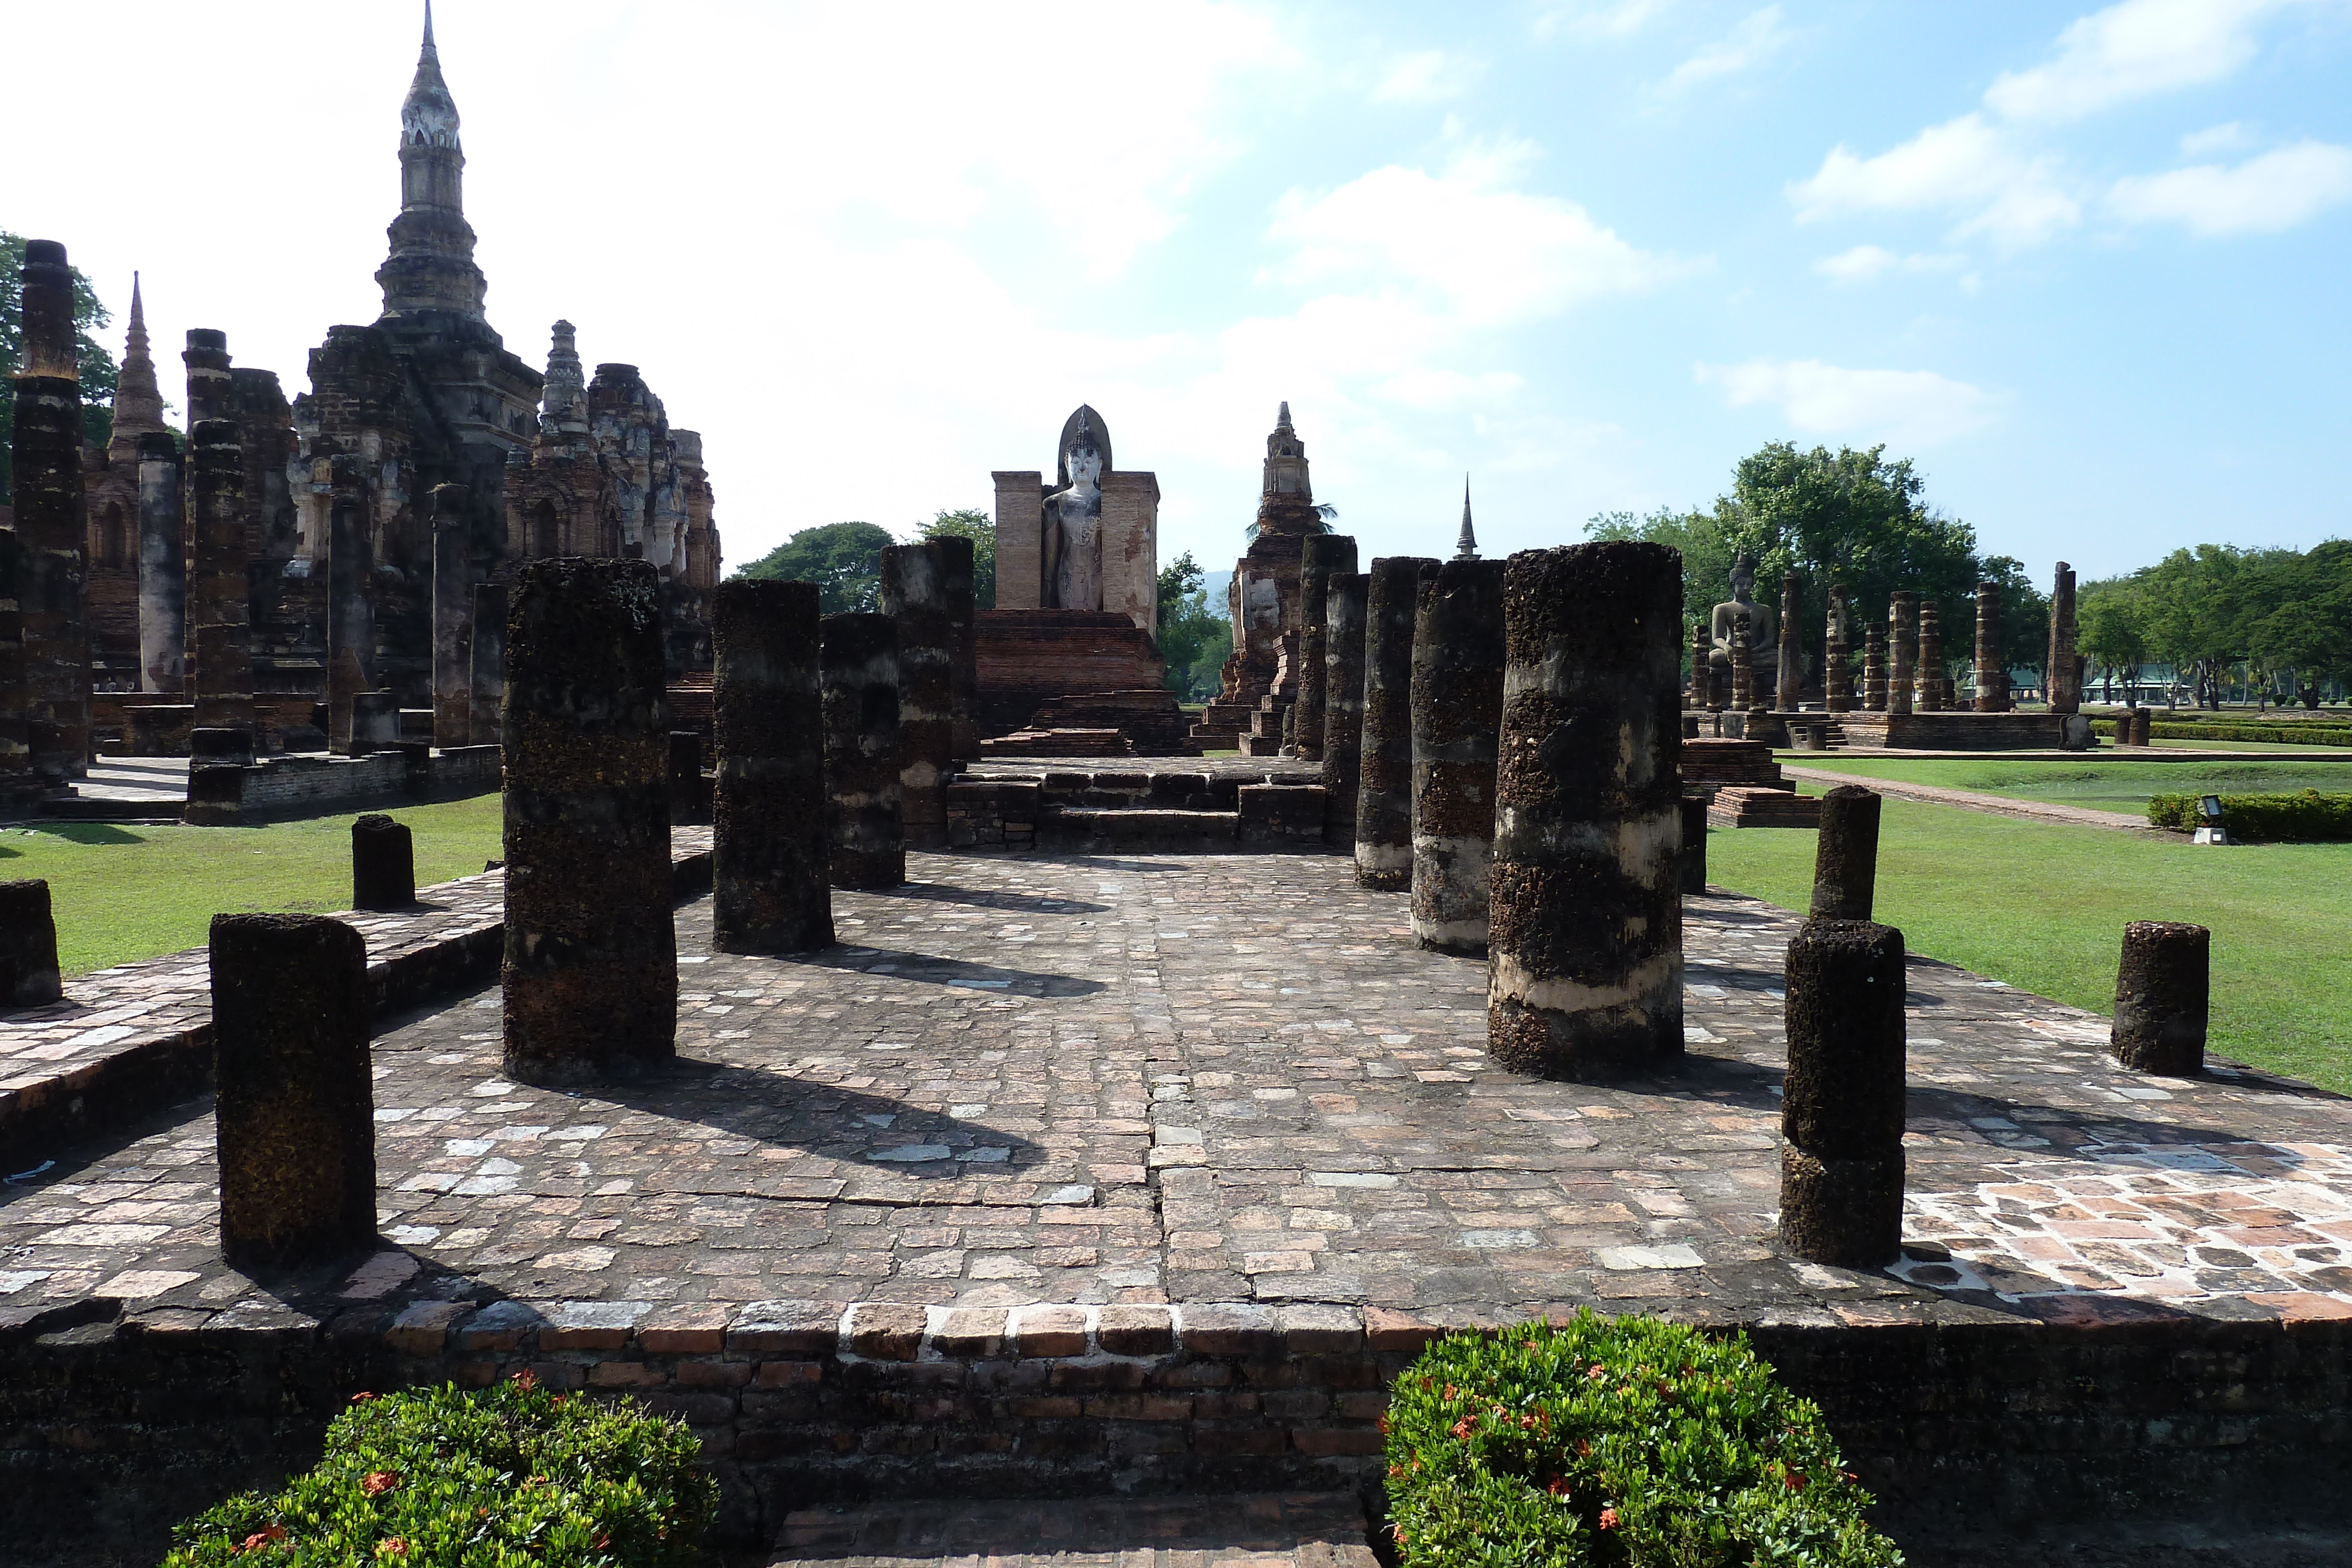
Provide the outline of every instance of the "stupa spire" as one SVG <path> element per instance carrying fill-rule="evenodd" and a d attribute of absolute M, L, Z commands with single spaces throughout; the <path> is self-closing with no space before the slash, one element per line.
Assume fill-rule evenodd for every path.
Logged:
<path fill-rule="evenodd" d="M 1479 559 L 1473 524 L 1469 481 L 1469 476 L 1465 473 L 1463 509 L 1455 559 L 1467 560 Z"/>
<path fill-rule="evenodd" d="M 136 462 L 139 436 L 165 430 L 162 420 L 163 403 L 143 314 L 143 302 L 139 275 L 136 271 L 123 355 L 119 371 L 109 446 L 109 463 Z"/>
<path fill-rule="evenodd" d="M 482 319 L 486 281 L 473 259 L 475 235 L 463 215 L 460 116 L 442 73 L 427 0 L 420 50 L 413 79 L 401 108 L 401 211 L 388 231 L 392 253 L 376 276 L 384 292 L 383 316 L 394 319 L 427 311 L 449 312 L 475 320 Z"/>

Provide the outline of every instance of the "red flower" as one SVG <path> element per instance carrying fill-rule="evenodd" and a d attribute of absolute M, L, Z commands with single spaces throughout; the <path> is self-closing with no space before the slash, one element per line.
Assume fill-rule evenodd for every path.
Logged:
<path fill-rule="evenodd" d="M 1475 1425 L 1471 1417 L 1465 1416 L 1457 1422 L 1450 1430 L 1458 1440 L 1468 1441 Z"/>
<path fill-rule="evenodd" d="M 527 1392 L 536 1387 L 539 1380 L 534 1373 L 526 1366 L 512 1375 L 509 1381 L 519 1388 Z"/>
<path fill-rule="evenodd" d="M 259 1550 L 268 1545 L 287 1539 L 288 1532 L 282 1525 L 273 1523 L 245 1539 L 240 1547 L 241 1552 L 252 1552 Z"/>
<path fill-rule="evenodd" d="M 1606 1377 L 1605 1368 L 1600 1364 L 1591 1364 L 1587 1374 L 1588 1381 L 1596 1381 Z"/>
<path fill-rule="evenodd" d="M 601 1551 L 606 1548 L 610 1542 L 610 1536 L 606 1535 L 601 1535 L 593 1542 L 592 1549 Z"/>
<path fill-rule="evenodd" d="M 366 1473 L 362 1483 L 364 1495 L 374 1496 L 394 1489 L 399 1483 L 400 1478 L 396 1472 L 381 1470 Z"/>
<path fill-rule="evenodd" d="M 1404 1527 L 1401 1524 L 1392 1524 L 1391 1529 L 1393 1539 L 1401 1546 L 1406 1543 L 1408 1537 Z"/>
<path fill-rule="evenodd" d="M 1784 1473 L 1783 1479 L 1788 1490 L 1792 1492 L 1801 1491 L 1807 1483 L 1809 1478 L 1801 1472 L 1790 1471 Z"/>
<path fill-rule="evenodd" d="M 1599 1514 L 1597 1522 L 1600 1529 L 1605 1531 L 1615 1528 L 1620 1521 L 1618 1512 L 1612 1507 L 1604 1507 Z"/>
<path fill-rule="evenodd" d="M 387 1538 L 379 1544 L 376 1550 L 376 1556 L 386 1558 L 402 1558 L 407 1555 L 408 1544 L 403 1537 L 395 1536 Z"/>
<path fill-rule="evenodd" d="M 373 1393 L 362 1391 L 353 1395 L 350 1398 L 349 1403 L 355 1405 L 373 1400 L 376 1396 Z"/>
<path fill-rule="evenodd" d="M 1561 1476 L 1554 1476 L 1545 1489 L 1548 1493 L 1559 1499 L 1566 1499 L 1570 1490 L 1566 1479 Z"/>

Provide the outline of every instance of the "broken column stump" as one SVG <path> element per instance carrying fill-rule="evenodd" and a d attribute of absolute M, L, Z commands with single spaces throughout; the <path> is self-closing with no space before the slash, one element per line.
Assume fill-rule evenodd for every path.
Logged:
<path fill-rule="evenodd" d="M 1679 891 L 1685 895 L 1705 895 L 1707 884 L 1706 849 L 1708 824 L 1707 815 L 1708 801 L 1705 795 L 1683 795 L 1679 803 L 1682 825 L 1682 846 L 1678 862 Z"/>
<path fill-rule="evenodd" d="M 1360 573 L 1334 573 L 1326 581 L 1326 706 L 1322 776 L 1326 792 L 1326 820 L 1323 841 L 1329 846 L 1351 851 L 1356 841 L 1356 817 L 1360 783 L 1366 607 L 1369 578 Z"/>
<path fill-rule="evenodd" d="M 352 826 L 353 909 L 364 911 L 404 910 L 415 903 L 412 830 L 384 813 L 366 813 L 356 818 Z"/>
<path fill-rule="evenodd" d="M 375 1166 L 365 944 L 358 932 L 342 922 L 314 915 L 215 915 L 209 930 L 222 1251 L 229 1262 L 240 1268 L 299 1265 L 368 1249 L 376 1238 Z"/>
<path fill-rule="evenodd" d="M 898 682 L 896 626 L 890 616 L 877 613 L 852 613 L 824 617 L 819 629 L 824 762 L 832 883 L 838 887 L 862 889 L 896 888 L 907 880 L 899 813 Z"/>
<path fill-rule="evenodd" d="M 1504 586 L 1506 662 L 1490 911 L 1489 1052 L 1504 1066 L 1552 1078 L 1595 1080 L 1674 1070 L 1683 1056 L 1678 675 L 1682 593 L 1680 555 L 1657 543 L 1607 541 L 1517 553 L 1507 560 Z"/>
<path fill-rule="evenodd" d="M 1502 704 L 1504 653 L 1502 596 L 1503 562 L 1459 559 L 1444 563 L 1420 593 L 1412 657 L 1412 928 L 1421 946 L 1454 953 L 1482 956 L 1486 949 L 1496 749 Z"/>
<path fill-rule="evenodd" d="M 1328 583 L 1331 575 L 1355 572 L 1358 556 L 1355 539 L 1346 535 L 1312 534 L 1302 538 L 1300 579 L 1300 667 L 1296 705 L 1296 745 L 1300 760 L 1319 761 L 1323 757 L 1328 704 Z"/>
<path fill-rule="evenodd" d="M 62 992 L 50 891 L 45 879 L 0 881 L 0 1007 L 17 1009 L 40 1006 L 61 1000 Z"/>
<path fill-rule="evenodd" d="M 677 988 L 667 810 L 665 670 L 656 568 L 643 560 L 557 556 L 527 562 L 511 596 L 503 709 L 505 914 L 503 967 L 505 1070 L 512 1079 L 544 1085 L 584 1084 L 638 1076 L 674 1059 Z"/>
<path fill-rule="evenodd" d="M 1430 559 L 1407 557 L 1376 559 L 1368 576 L 1361 728 L 1355 843 L 1356 880 L 1360 886 L 1381 891 L 1409 891 L 1412 881 L 1412 768 L 1411 690 L 1416 597 L 1423 572 L 1434 575 L 1438 562 Z"/>
<path fill-rule="evenodd" d="M 1904 939 L 1898 930 L 1864 921 L 1811 919 L 1791 938 L 1785 956 L 1785 1022 L 1788 1068 L 1784 1082 L 1780 1232 L 1785 1246 L 1809 1261 L 1847 1268 L 1874 1268 L 1892 1262 L 1899 1255 L 1904 1181 L 1906 1063 Z"/>
<path fill-rule="evenodd" d="M 1869 921 L 1873 915 L 1876 855 L 1883 800 L 1877 793 L 1859 785 L 1839 785 L 1827 791 L 1821 802 L 1815 873 L 1810 905 L 1811 917 L 1849 921 Z"/>
<path fill-rule="evenodd" d="M 352 693 L 349 704 L 349 754 L 361 758 L 400 747 L 401 737 L 399 700 L 395 692 L 383 689 Z"/>
<path fill-rule="evenodd" d="M 897 622 L 901 761 L 900 814 L 904 841 L 915 848 L 940 848 L 947 840 L 945 789 L 953 765 L 953 622 L 948 598 L 948 574 L 942 552 L 931 543 L 886 547 L 881 552 L 880 604 Z"/>
<path fill-rule="evenodd" d="M 2144 706 L 2130 710 L 2129 716 L 2131 727 L 2131 744 L 2139 747 L 2152 747 L 2152 710 Z"/>
<path fill-rule="evenodd" d="M 2125 930 L 2111 1034 L 2111 1050 L 2119 1065 L 2137 1071 L 2178 1077 L 2201 1072 L 2209 1022 L 2210 934 L 2207 927 L 2188 923 L 2131 922 Z"/>
<path fill-rule="evenodd" d="M 713 946 L 740 955 L 808 952 L 833 943 L 819 668 L 819 590 L 814 582 L 736 580 L 719 584 L 711 600 L 714 663 L 713 711 L 717 757 L 713 808 Z"/>

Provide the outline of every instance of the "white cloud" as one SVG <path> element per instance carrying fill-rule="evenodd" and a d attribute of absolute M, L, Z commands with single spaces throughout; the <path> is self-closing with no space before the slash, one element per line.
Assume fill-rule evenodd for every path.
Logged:
<path fill-rule="evenodd" d="M 2178 222 L 2200 236 L 2279 232 L 2299 225 L 2326 209 L 2352 199 L 2352 148 L 2308 140 L 2259 155 L 2233 167 L 2204 163 L 2150 176 L 2128 177 L 2116 182 L 2109 199 L 2115 213 L 2131 222 Z"/>
<path fill-rule="evenodd" d="M 1675 96 L 1692 87 L 1746 70 L 1765 61 L 1787 41 L 1790 36 L 1780 26 L 1781 13 L 1779 5 L 1769 5 L 1748 16 L 1729 33 L 1678 65 L 1661 86 L 1662 95 Z"/>
<path fill-rule="evenodd" d="M 2211 154 L 2246 150 L 2255 143 L 2255 136 L 2242 122 L 2231 121 L 2181 136 L 2179 147 L 2183 156 L 2194 158 Z"/>
<path fill-rule="evenodd" d="M 1813 176 L 1789 187 L 1801 222 L 1852 210 L 1959 210 L 1967 214 L 1955 231 L 1958 235 L 1984 234 L 2007 249 L 2037 244 L 2079 219 L 2079 203 L 2060 185 L 2054 159 L 2029 152 L 2007 131 L 1972 112 L 1925 130 L 1909 141 L 1872 158 L 1858 157 L 1843 144 L 1832 149 Z"/>
<path fill-rule="evenodd" d="M 1903 256 L 1875 245 L 1863 244 L 1841 253 L 1815 260 L 1811 269 L 1843 285 L 1868 282 L 1890 272 L 1922 273 L 1956 271 L 1965 265 L 1965 256 L 1954 254 L 1916 254 Z"/>
<path fill-rule="evenodd" d="M 1559 36 L 1588 37 L 1620 37 L 1633 35 L 1666 9 L 1671 0 L 1572 0 L 1570 4 L 1556 5 L 1538 15 L 1533 30 L 1538 40 Z"/>
<path fill-rule="evenodd" d="M 1792 428 L 1811 435 L 1878 436 L 1906 449 L 1927 446 L 1975 431 L 1996 416 L 2000 399 L 1977 387 L 1927 371 L 1852 369 L 1830 365 L 1817 360 L 1784 361 L 1753 360 L 1731 366 L 1696 365 L 1694 377 L 1700 384 L 1720 386 L 1729 407 L 1738 408 L 1761 402 L 1775 404 Z"/>
<path fill-rule="evenodd" d="M 1479 325 L 1537 319 L 1592 298 L 1638 292 L 1690 270 L 1690 264 L 1639 250 L 1567 200 L 1510 188 L 1509 178 L 1528 156 L 1524 145 L 1472 151 L 1442 174 L 1395 165 L 1380 168 L 1319 197 L 1295 191 L 1284 197 L 1269 234 L 1292 246 L 1291 256 L 1270 274 L 1287 282 L 1387 293 L 1403 290 L 1442 315 Z"/>
<path fill-rule="evenodd" d="M 1484 70 L 1483 62 L 1436 49 L 1402 54 L 1392 60 L 1370 96 L 1377 102 L 1435 103 L 1459 96 L 1472 86 Z"/>
<path fill-rule="evenodd" d="M 2222 78 L 2243 66 L 2255 54 L 2254 24 L 2286 0 L 2126 0 L 2070 24 L 2059 36 L 2055 58 L 2025 71 L 2003 73 L 1984 94 L 1987 105 L 2013 121 L 2069 122 L 2123 101 Z"/>

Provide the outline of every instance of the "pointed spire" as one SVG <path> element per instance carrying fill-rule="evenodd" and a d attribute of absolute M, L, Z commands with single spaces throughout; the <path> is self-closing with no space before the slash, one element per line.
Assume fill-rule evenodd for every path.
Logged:
<path fill-rule="evenodd" d="M 134 271 L 134 284 L 123 354 L 119 370 L 108 455 L 110 463 L 136 462 L 139 436 L 163 432 L 163 404 L 144 319 L 140 275 Z"/>
<path fill-rule="evenodd" d="M 1286 431 L 1293 429 L 1291 417 L 1286 399 L 1279 402 L 1276 430 Z"/>
<path fill-rule="evenodd" d="M 432 27 L 430 0 L 426 0 L 422 40 L 416 69 L 401 111 L 404 143 L 455 148 L 458 146 L 459 116 L 441 70 Z"/>
<path fill-rule="evenodd" d="M 425 53 L 430 54 L 435 52 L 435 45 L 433 30 L 431 0 L 425 0 L 424 8 L 423 33 L 422 47 Z"/>
<path fill-rule="evenodd" d="M 1469 476 L 1465 472 L 1463 511 L 1455 559 L 1466 560 L 1479 559 L 1473 525 L 1469 482 Z"/>

